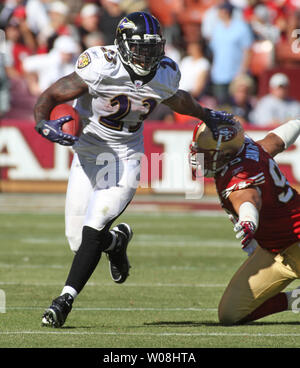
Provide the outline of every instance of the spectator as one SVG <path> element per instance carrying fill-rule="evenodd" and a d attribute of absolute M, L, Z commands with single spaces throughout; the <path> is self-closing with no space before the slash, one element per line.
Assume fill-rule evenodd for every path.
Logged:
<path fill-rule="evenodd" d="M 291 68 L 295 67 L 298 68 L 300 64 L 300 40 L 299 36 L 300 22 L 300 10 L 292 12 L 288 16 L 287 21 L 287 25 L 284 31 L 280 40 L 276 45 L 276 49 L 275 53 L 276 55 L 276 59 L 279 65 L 285 68 Z"/>
<path fill-rule="evenodd" d="M 231 112 L 237 117 L 241 124 L 249 123 L 249 115 L 253 109 L 254 103 L 253 97 L 255 84 L 253 79 L 249 75 L 245 74 L 241 74 L 236 77 L 231 83 L 229 88 L 230 98 L 229 103 Z"/>
<path fill-rule="evenodd" d="M 2 70 L 2 81 L 3 85 L 1 84 L 2 89 L 1 94 L 1 105 L 6 107 L 5 115 L 6 118 L 20 118 L 24 119 L 28 118 L 32 118 L 33 111 L 33 107 L 35 100 L 30 94 L 24 77 L 23 60 L 27 57 L 34 53 L 36 44 L 33 36 L 27 25 L 26 18 L 13 16 L 5 28 L 6 36 L 5 69 L 6 75 L 4 74 L 4 70 Z"/>
<path fill-rule="evenodd" d="M 120 20 L 127 14 L 121 9 L 120 4 L 121 0 L 101 0 L 102 9 L 100 19 L 100 30 L 104 35 L 106 41 L 108 45 L 114 44 L 115 36 L 114 32 L 112 32 L 112 29 L 116 29 Z"/>
<path fill-rule="evenodd" d="M 148 1 L 146 0 L 121 0 L 120 2 L 120 6 L 124 12 L 128 14 L 128 13 L 140 11 L 149 11 L 148 6 Z M 175 0 L 171 0 L 173 1 Z"/>
<path fill-rule="evenodd" d="M 27 57 L 24 61 L 23 65 L 27 75 L 27 79 L 30 92 L 35 96 L 38 96 L 42 92 L 50 85 L 62 77 L 73 72 L 75 61 L 80 52 L 79 44 L 74 41 L 70 36 L 60 36 L 55 40 L 53 49 L 47 54 L 36 55 Z"/>
<path fill-rule="evenodd" d="M 281 73 L 275 73 L 271 78 L 269 82 L 270 93 L 262 98 L 258 101 L 256 106 L 250 116 L 251 121 L 256 125 L 263 126 L 269 125 L 280 124 L 290 119 L 300 116 L 300 103 L 297 101 L 289 97 L 289 79 L 285 74 Z"/>
<path fill-rule="evenodd" d="M 51 0 L 28 0 L 26 4 L 26 16 L 29 27 L 34 34 L 37 35 L 42 31 L 44 27 L 48 24 L 49 20 L 48 12 L 49 4 Z"/>
<path fill-rule="evenodd" d="M 24 0 L 13 0 L 15 1 L 8 0 L 4 0 L 6 1 L 1 1 L 0 4 L 3 3 L 3 5 L 0 5 L 0 28 L 2 28 L 4 29 L 7 25 L 13 14 L 18 8 L 24 8 Z"/>
<path fill-rule="evenodd" d="M 102 46 L 106 45 L 105 39 L 103 34 L 101 32 L 97 31 L 96 32 L 92 32 L 88 34 L 84 37 L 84 44 L 85 48 L 83 50 L 91 47 L 98 46 Z"/>
<path fill-rule="evenodd" d="M 249 2 L 249 6 L 244 9 L 243 14 L 246 21 L 250 23 L 254 15 L 255 18 L 255 11 L 256 7 L 262 5 L 268 8 L 269 14 L 269 20 L 271 24 L 280 30 L 280 33 L 283 32 L 286 27 L 287 23 L 287 14 L 293 9 L 294 11 L 294 6 L 291 6 L 291 1 L 295 1 L 293 0 L 251 0 Z"/>
<path fill-rule="evenodd" d="M 212 90 L 213 94 L 217 100 L 218 104 L 224 104 L 228 102 L 228 89 L 231 82 L 238 74 L 248 72 L 250 50 L 253 40 L 253 36 L 248 24 L 241 19 L 237 19 L 233 17 L 233 6 L 229 3 L 224 3 L 219 6 L 219 16 L 221 21 L 216 24 L 209 44 L 211 49 L 213 58 L 211 72 Z"/>
<path fill-rule="evenodd" d="M 210 7 L 204 12 L 201 25 L 201 30 L 202 38 L 203 36 L 206 40 L 210 40 L 215 28 L 216 24 L 220 21 L 219 12 L 219 6 L 225 2 L 224 0 L 215 0 L 215 5 Z M 241 10 L 235 7 L 234 7 L 233 11 L 232 16 L 235 19 L 240 19 L 242 18 L 242 14 Z"/>
<path fill-rule="evenodd" d="M 273 44 L 277 43 L 280 37 L 280 30 L 277 26 L 272 24 L 271 15 L 270 9 L 266 6 L 262 4 L 258 4 L 254 9 L 253 15 L 252 15 L 250 23 L 256 39 L 259 40 L 270 40 Z"/>
<path fill-rule="evenodd" d="M 249 0 L 230 0 L 230 3 L 236 8 L 238 8 L 242 10 L 246 8 L 249 4 Z"/>
<path fill-rule="evenodd" d="M 58 36 L 65 35 L 69 35 L 77 39 L 78 39 L 78 35 L 77 31 L 74 26 L 68 23 L 69 7 L 61 1 L 55 1 L 50 4 L 49 9 L 49 23 L 45 24 L 43 28 L 40 32 L 38 36 L 39 44 L 45 46 L 48 52 L 53 46 L 54 41 Z"/>
<path fill-rule="evenodd" d="M 10 107 L 10 95 L 9 84 L 6 72 L 6 66 L 5 53 L 3 53 L 1 49 L 0 52 L 0 102 L 0 119 L 9 111 Z"/>
<path fill-rule="evenodd" d="M 207 85 L 210 67 L 210 63 L 204 55 L 204 51 L 205 47 L 203 39 L 202 41 L 189 42 L 187 45 L 187 55 L 183 58 L 179 64 L 179 66 L 181 73 L 181 79 L 180 83 L 179 88 L 187 91 L 191 93 L 194 98 L 199 99 L 204 92 Z"/>
<path fill-rule="evenodd" d="M 98 5 L 90 3 L 89 4 L 85 4 L 82 8 L 79 15 L 80 18 L 78 30 L 80 39 L 80 42 L 83 50 L 87 49 L 86 38 L 89 34 L 96 32 L 99 30 L 100 9 Z"/>
<path fill-rule="evenodd" d="M 6 40 L 6 46 L 7 68 L 7 73 L 9 78 L 18 78 L 23 77 L 23 68 L 22 63 L 24 58 L 32 54 L 34 50 L 32 46 L 34 41 L 31 33 L 27 27 L 24 21 L 20 21 L 20 19 L 13 17 L 9 22 L 5 28 Z"/>

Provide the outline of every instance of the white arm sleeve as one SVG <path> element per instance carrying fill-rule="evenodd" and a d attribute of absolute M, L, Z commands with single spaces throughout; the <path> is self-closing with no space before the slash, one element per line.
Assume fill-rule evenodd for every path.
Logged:
<path fill-rule="evenodd" d="M 270 132 L 275 134 L 281 138 L 284 143 L 286 149 L 294 143 L 298 137 L 300 133 L 300 119 L 294 119 L 296 120 L 291 120 L 286 123 L 281 125 Z"/>
<path fill-rule="evenodd" d="M 250 202 L 246 201 L 248 202 L 244 202 L 240 205 L 239 212 L 239 222 L 245 221 L 249 221 L 253 222 L 257 229 L 259 221 L 259 212 L 255 206 Z"/>

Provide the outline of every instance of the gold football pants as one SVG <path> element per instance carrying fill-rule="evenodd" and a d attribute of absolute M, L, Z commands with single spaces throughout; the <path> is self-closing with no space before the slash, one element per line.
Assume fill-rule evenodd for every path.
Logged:
<path fill-rule="evenodd" d="M 227 325 L 236 323 L 245 317 L 267 300 L 280 292 L 290 284 L 294 280 L 300 278 L 300 243 L 296 243 L 279 253 L 272 253 L 258 246 L 254 252 L 241 266 L 234 275 L 226 289 L 220 302 L 218 311 L 220 322 Z"/>

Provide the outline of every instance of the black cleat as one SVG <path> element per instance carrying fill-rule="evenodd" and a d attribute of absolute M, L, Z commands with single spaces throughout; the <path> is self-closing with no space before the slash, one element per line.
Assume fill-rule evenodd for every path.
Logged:
<path fill-rule="evenodd" d="M 133 233 L 129 225 L 125 223 L 121 223 L 112 229 L 117 235 L 116 245 L 112 251 L 107 252 L 109 260 L 109 264 L 110 272 L 112 278 L 114 282 L 118 283 L 122 283 L 126 280 L 129 275 L 130 264 L 126 253 L 128 244 L 131 239 L 132 239 Z"/>
<path fill-rule="evenodd" d="M 57 328 L 62 327 L 66 319 L 72 308 L 73 298 L 70 294 L 67 293 L 60 296 L 53 300 L 51 306 L 45 310 L 42 320 L 42 326 L 46 326 L 53 327 Z"/>

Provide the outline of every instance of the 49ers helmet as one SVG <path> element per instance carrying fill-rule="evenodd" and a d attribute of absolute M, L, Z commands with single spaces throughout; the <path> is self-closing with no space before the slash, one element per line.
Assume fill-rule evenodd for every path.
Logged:
<path fill-rule="evenodd" d="M 218 172 L 230 161 L 231 161 L 242 148 L 244 144 L 245 136 L 244 129 L 238 121 L 235 121 L 234 125 L 224 125 L 220 124 L 218 127 L 218 135 L 217 140 L 214 138 L 209 128 L 202 121 L 194 128 L 193 139 L 191 149 L 192 153 L 204 153 L 204 164 L 203 175 L 206 177 L 213 177 Z"/>
<path fill-rule="evenodd" d="M 162 36 L 160 24 L 156 18 L 148 13 L 144 12 L 135 12 L 128 15 L 121 20 L 117 28 L 115 43 L 117 45 L 119 54 L 123 63 L 129 66 L 137 75 L 144 76 L 149 74 L 158 64 L 164 55 L 164 51 L 165 41 Z"/>

